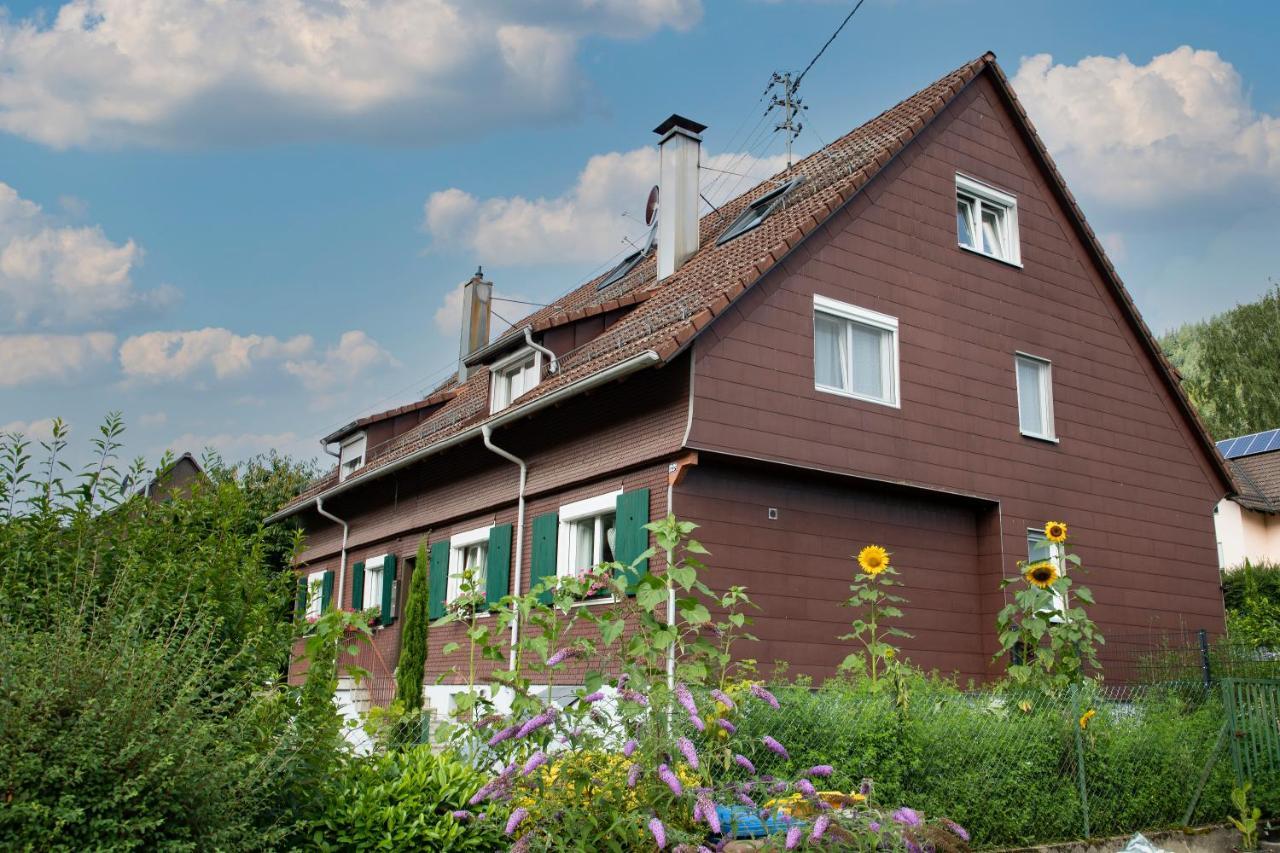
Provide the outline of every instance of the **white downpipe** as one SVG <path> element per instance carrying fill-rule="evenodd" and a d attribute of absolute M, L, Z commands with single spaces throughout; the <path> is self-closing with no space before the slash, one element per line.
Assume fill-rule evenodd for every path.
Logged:
<path fill-rule="evenodd" d="M 481 428 L 483 442 L 488 449 L 507 460 L 519 466 L 518 506 L 514 556 L 515 571 L 514 586 L 514 594 L 519 596 L 522 582 L 522 566 L 523 536 L 525 513 L 525 493 L 527 478 L 527 466 L 526 462 L 508 451 L 496 446 L 492 441 L 492 424 L 484 424 Z M 519 636 L 519 613 L 518 607 L 513 615 L 511 629 L 510 668 L 514 669 L 516 662 L 516 649 Z"/>
<path fill-rule="evenodd" d="M 675 653 L 676 643 L 672 642 L 668 648 L 667 661 L 667 682 L 669 691 L 673 691 L 675 684 Z M 667 613 L 667 623 L 674 631 L 675 625 L 675 591 L 668 575 L 667 582 L 668 590 Z M 671 515 L 673 511 L 673 485 L 672 478 L 669 472 L 666 500 L 667 516 Z M 670 564 L 666 570 L 670 571 Z"/>
<path fill-rule="evenodd" d="M 345 572 L 347 557 L 347 548 L 349 528 L 348 523 L 325 510 L 323 506 L 323 496 L 316 496 L 316 509 L 318 514 L 342 526 L 343 531 L 340 558 L 340 567 L 336 592 L 336 609 L 341 609 L 341 601 L 342 591 L 345 585 Z"/>
<path fill-rule="evenodd" d="M 546 347 L 535 342 L 532 337 L 531 327 L 527 326 L 523 328 L 524 340 L 529 347 L 539 352 L 548 357 L 549 361 L 548 369 L 550 373 L 554 374 L 558 372 L 559 366 L 555 353 Z"/>

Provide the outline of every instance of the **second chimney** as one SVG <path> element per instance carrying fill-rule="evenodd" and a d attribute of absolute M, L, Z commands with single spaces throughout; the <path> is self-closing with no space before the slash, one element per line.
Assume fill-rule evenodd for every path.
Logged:
<path fill-rule="evenodd" d="M 488 344 L 491 312 L 492 283 L 483 279 L 482 269 L 478 268 L 475 274 L 463 285 L 462 308 L 462 324 L 458 368 L 458 384 L 465 382 L 469 374 L 469 369 L 465 363 L 465 359 L 474 352 Z"/>
<path fill-rule="evenodd" d="M 699 248 L 699 169 L 701 134 L 707 127 L 674 113 L 654 130 L 661 138 L 659 145 L 660 158 L 659 203 L 657 233 L 657 279 L 661 281 L 676 272 Z"/>

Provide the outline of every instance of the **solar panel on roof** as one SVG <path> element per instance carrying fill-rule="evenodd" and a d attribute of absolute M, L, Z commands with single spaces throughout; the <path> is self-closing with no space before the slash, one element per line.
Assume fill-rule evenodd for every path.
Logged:
<path fill-rule="evenodd" d="M 1215 443 L 1225 459 L 1232 459 L 1267 452 L 1280 450 L 1280 428 L 1224 440 Z"/>

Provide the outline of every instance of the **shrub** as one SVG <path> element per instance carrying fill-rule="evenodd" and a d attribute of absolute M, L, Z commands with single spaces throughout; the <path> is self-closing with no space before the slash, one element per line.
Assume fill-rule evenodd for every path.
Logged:
<path fill-rule="evenodd" d="M 467 802 L 485 781 L 482 775 L 448 754 L 436 754 L 430 746 L 423 745 L 362 759 L 352 759 L 326 787 L 321 813 L 311 821 L 308 832 L 310 843 L 320 850 L 412 849 L 442 851 L 487 851 L 502 847 L 496 822 L 454 818 L 452 812 L 468 810 Z"/>

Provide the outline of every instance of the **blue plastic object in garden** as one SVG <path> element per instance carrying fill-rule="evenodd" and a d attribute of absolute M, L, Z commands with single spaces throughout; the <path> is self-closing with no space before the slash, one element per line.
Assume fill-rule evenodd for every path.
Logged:
<path fill-rule="evenodd" d="M 761 821 L 758 812 L 743 806 L 728 806 L 718 805 L 716 809 L 718 818 L 727 835 L 731 830 L 735 839 L 747 839 L 758 838 L 785 831 L 795 821 L 788 816 L 776 813 L 770 814 L 766 821 Z"/>

